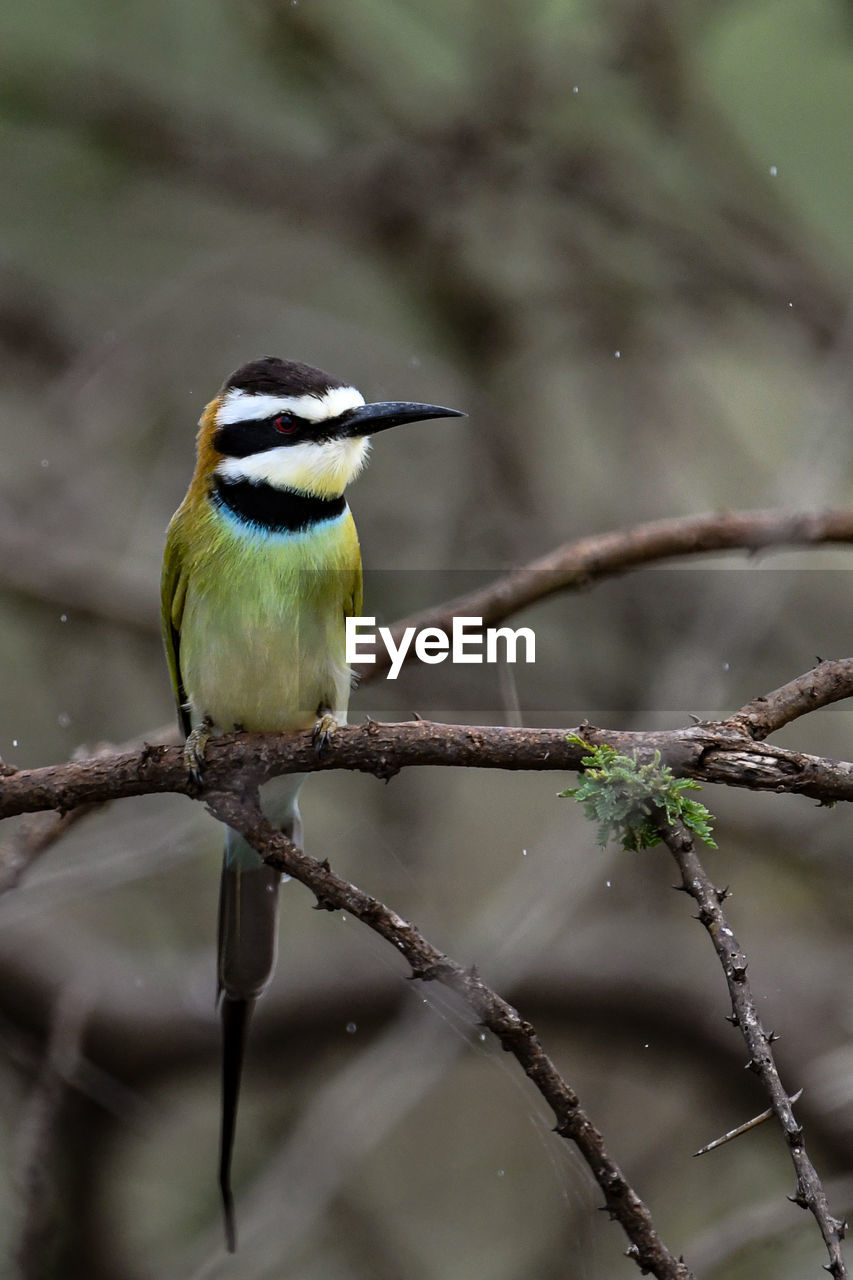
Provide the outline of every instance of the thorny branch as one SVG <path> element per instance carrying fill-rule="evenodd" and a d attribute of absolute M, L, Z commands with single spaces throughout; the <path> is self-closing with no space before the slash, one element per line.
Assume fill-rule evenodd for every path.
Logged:
<path fill-rule="evenodd" d="M 397 948 L 412 968 L 412 978 L 439 982 L 462 996 L 479 1020 L 516 1059 L 555 1115 L 555 1132 L 576 1143 L 604 1195 L 609 1216 L 620 1223 L 631 1242 L 628 1254 L 642 1270 L 664 1280 L 692 1280 L 692 1273 L 681 1259 L 676 1259 L 658 1237 L 648 1209 L 605 1149 L 603 1138 L 584 1111 L 574 1090 L 566 1083 L 543 1048 L 533 1026 L 483 981 L 475 969 L 466 969 L 430 944 L 417 929 L 375 898 L 336 875 L 327 865 L 308 856 L 265 820 L 256 799 L 225 792 L 206 795 L 207 808 L 215 817 L 240 831 L 271 865 L 301 881 L 316 895 L 318 907 L 328 910 L 345 910 L 361 920 Z"/>
<path fill-rule="evenodd" d="M 831 1260 L 826 1268 L 836 1280 L 845 1280 L 848 1274 L 841 1252 L 841 1244 L 847 1225 L 830 1213 L 824 1188 L 806 1151 L 802 1129 L 794 1115 L 791 1100 L 782 1084 L 772 1050 L 774 1035 L 765 1031 L 759 1018 L 756 1003 L 747 976 L 747 958 L 727 920 L 723 907 L 727 892 L 715 887 L 705 871 L 688 831 L 681 825 L 672 826 L 663 821 L 659 832 L 678 865 L 682 880 L 681 888 L 695 900 L 699 908 L 698 918 L 709 934 L 725 975 L 733 1011 L 732 1022 L 740 1030 L 749 1052 L 749 1067 L 758 1075 L 785 1136 L 795 1170 L 797 1183 L 793 1202 L 814 1214 Z"/>
<path fill-rule="evenodd" d="M 318 757 L 310 733 L 260 734 L 234 733 L 210 741 L 204 758 L 207 789 L 252 788 L 282 773 L 348 769 L 388 779 L 404 768 L 430 765 L 521 770 L 577 770 L 586 751 L 568 738 L 574 733 L 593 745 L 607 743 L 623 752 L 643 755 L 657 751 L 678 775 L 741 788 L 799 794 L 827 803 L 853 800 L 853 764 L 768 745 L 762 739 L 773 727 L 853 693 L 853 659 L 828 660 L 774 692 L 749 703 L 729 719 L 658 731 L 604 730 L 586 723 L 572 728 L 527 729 L 489 726 L 456 726 L 420 720 L 396 724 L 367 724 L 338 728 L 328 748 Z M 66 812 L 80 805 L 135 795 L 172 792 L 195 796 L 199 791 L 187 774 L 180 746 L 146 745 L 142 749 L 19 772 L 8 766 L 0 777 L 0 818 L 50 809 Z"/>

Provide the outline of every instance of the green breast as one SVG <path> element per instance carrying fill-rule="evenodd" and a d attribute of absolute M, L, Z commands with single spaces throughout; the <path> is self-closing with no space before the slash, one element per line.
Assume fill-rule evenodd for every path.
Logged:
<path fill-rule="evenodd" d="M 208 506 L 194 540 L 186 546 L 183 558 L 187 587 L 180 628 L 179 660 L 185 688 L 196 719 L 207 714 L 224 731 L 238 724 L 251 731 L 312 727 L 320 705 L 329 706 L 338 721 L 345 720 L 350 686 L 350 672 L 345 661 L 345 618 L 361 609 L 361 561 L 356 531 L 350 512 L 300 533 L 274 535 L 242 525 Z"/>

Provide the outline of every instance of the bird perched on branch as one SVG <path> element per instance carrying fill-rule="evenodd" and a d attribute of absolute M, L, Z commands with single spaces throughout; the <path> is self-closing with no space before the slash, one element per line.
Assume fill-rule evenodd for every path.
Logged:
<path fill-rule="evenodd" d="M 165 645 L 190 772 L 202 776 L 205 741 L 214 732 L 310 729 L 320 750 L 346 717 L 352 676 L 345 660 L 345 619 L 361 612 L 362 578 L 359 538 L 343 492 L 366 463 L 371 435 L 404 423 L 462 414 L 436 405 L 402 402 L 366 404 L 357 389 L 307 365 L 268 357 L 247 363 L 230 376 L 202 414 L 198 431 L 196 467 L 187 494 L 168 527 L 162 578 L 162 614 Z M 218 981 L 223 1033 L 220 1171 L 227 1249 L 235 1251 L 236 1237 L 230 1170 L 245 1040 L 253 1005 L 268 983 L 275 967 L 279 873 L 267 865 L 236 831 L 226 828 L 219 906 Z M 305 775 L 288 775 L 265 785 L 261 798 L 266 815 L 298 845 L 303 841 L 297 799 Z"/>

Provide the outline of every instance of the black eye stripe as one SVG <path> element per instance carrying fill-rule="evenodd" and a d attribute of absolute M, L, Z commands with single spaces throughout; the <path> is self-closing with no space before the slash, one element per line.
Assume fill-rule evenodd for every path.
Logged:
<path fill-rule="evenodd" d="M 216 429 L 213 440 L 215 450 L 228 457 L 242 458 L 287 444 L 295 443 L 314 431 L 311 424 L 291 413 L 281 413 L 266 419 L 249 419 L 239 422 L 223 424 Z"/>

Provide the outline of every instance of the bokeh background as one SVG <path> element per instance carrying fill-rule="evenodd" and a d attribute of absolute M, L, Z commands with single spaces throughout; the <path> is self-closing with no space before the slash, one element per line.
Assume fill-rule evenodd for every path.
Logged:
<path fill-rule="evenodd" d="M 470 417 L 389 432 L 351 495 L 369 574 L 368 610 L 386 621 L 585 533 L 706 509 L 843 505 L 850 502 L 853 370 L 853 8 L 842 0 L 532 0 L 145 0 L 31 0 L 0 15 L 0 223 L 0 754 L 20 767 L 64 760 L 76 750 L 166 733 L 174 714 L 158 636 L 158 576 L 165 526 L 188 481 L 199 412 L 234 366 L 264 353 L 300 358 L 355 382 L 369 399 L 410 398 L 461 406 Z M 223 1254 L 216 1185 L 218 1058 L 213 952 L 220 834 L 198 804 L 153 796 L 92 813 L 40 857 L 0 901 L 0 1237 L 9 1276 L 137 1280 L 240 1276 L 289 1280 L 601 1280 L 636 1274 L 585 1173 L 516 1067 L 444 992 L 407 981 L 399 957 L 355 921 L 317 911 L 300 885 L 286 886 L 278 979 L 256 1014 L 235 1161 L 241 1252 Z M 305 788 L 306 843 L 518 1003 L 581 1096 L 672 1248 L 713 1280 L 814 1275 L 826 1258 L 813 1222 L 784 1198 L 794 1187 L 783 1141 L 771 1126 L 697 1162 L 693 1150 L 765 1106 L 729 1025 L 722 976 L 663 855 L 602 851 L 554 776 L 429 770 L 380 782 L 328 773 Z M 550 724 L 673 725 L 724 713 L 828 657 L 849 654 L 853 612 L 847 549 L 730 558 L 637 574 L 536 608 L 518 619 L 538 632 L 536 668 L 485 670 L 462 682 L 441 666 L 364 687 L 351 713 Z M 798 1112 L 838 1214 L 853 1211 L 853 1060 L 851 815 L 795 798 L 706 791 L 720 842 L 708 865 L 736 893 L 730 905 L 790 1090 L 806 1087 Z M 842 705 L 791 728 L 779 741 L 849 758 L 851 711 Z M 10 867 L 29 828 L 10 822 L 0 836 L 0 866 Z"/>

